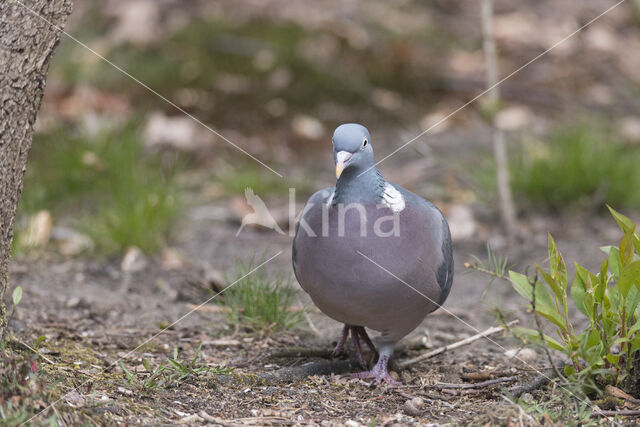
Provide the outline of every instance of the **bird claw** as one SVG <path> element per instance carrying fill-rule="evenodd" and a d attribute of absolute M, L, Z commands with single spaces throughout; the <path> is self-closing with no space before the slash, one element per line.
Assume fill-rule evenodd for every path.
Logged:
<path fill-rule="evenodd" d="M 391 387 L 399 387 L 403 384 L 395 380 L 390 376 L 388 372 L 381 373 L 375 372 L 374 373 L 375 367 L 374 370 L 351 374 L 352 378 L 364 379 L 368 379 L 372 378 L 375 379 L 376 384 L 380 385 L 383 381 Z"/>
<path fill-rule="evenodd" d="M 351 374 L 351 378 L 357 378 L 364 379 L 371 378 L 375 379 L 376 383 L 379 384 L 384 381 L 391 387 L 397 387 L 402 385 L 401 383 L 393 379 L 388 372 L 387 368 L 388 360 L 388 356 L 381 356 L 377 364 L 369 371 Z"/>

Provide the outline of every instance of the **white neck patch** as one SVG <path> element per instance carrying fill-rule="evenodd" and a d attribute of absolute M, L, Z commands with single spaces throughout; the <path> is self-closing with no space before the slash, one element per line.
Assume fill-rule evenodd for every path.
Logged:
<path fill-rule="evenodd" d="M 335 195 L 335 190 L 333 190 L 327 198 L 326 200 L 326 204 L 327 206 L 331 206 L 333 199 Z"/>
<path fill-rule="evenodd" d="M 405 202 L 404 198 L 400 192 L 392 185 L 390 183 L 386 183 L 382 197 L 382 204 L 390 208 L 393 212 L 397 213 L 402 211 L 405 207 Z"/>

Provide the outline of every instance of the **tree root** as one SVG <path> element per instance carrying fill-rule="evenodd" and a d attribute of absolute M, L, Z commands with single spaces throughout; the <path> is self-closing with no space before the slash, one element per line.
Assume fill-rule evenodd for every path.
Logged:
<path fill-rule="evenodd" d="M 515 398 L 519 398 L 522 394 L 531 392 L 547 385 L 552 379 L 556 377 L 558 371 L 564 369 L 564 364 L 562 361 L 557 367 L 557 369 L 549 368 L 550 373 L 546 374 L 542 373 L 534 378 L 531 382 L 513 388 L 509 391 L 511 395 Z"/>

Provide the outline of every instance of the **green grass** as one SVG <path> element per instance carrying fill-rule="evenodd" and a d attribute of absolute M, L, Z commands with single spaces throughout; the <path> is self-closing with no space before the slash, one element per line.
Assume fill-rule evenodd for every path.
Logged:
<path fill-rule="evenodd" d="M 154 252 L 164 243 L 173 221 L 179 212 L 179 193 L 175 178 L 177 168 L 175 159 L 165 159 L 161 154 L 149 154 L 144 151 L 137 127 L 133 125 L 107 131 L 93 138 L 62 127 L 54 132 L 36 135 L 29 161 L 19 212 L 22 217 L 43 209 L 52 211 L 54 225 L 63 223 L 91 236 L 98 252 L 105 253 L 119 252 L 130 246 L 137 246 L 147 252 Z"/>
<path fill-rule="evenodd" d="M 142 364 L 145 370 L 142 374 L 131 372 L 121 360 L 120 366 L 123 371 L 127 384 L 141 390 L 154 390 L 160 388 L 169 388 L 174 387 L 186 382 L 193 382 L 193 380 L 207 376 L 213 376 L 232 372 L 234 368 L 230 368 L 223 364 L 216 366 L 199 365 L 198 360 L 202 345 L 201 343 L 191 359 L 180 359 L 178 356 L 178 349 L 174 348 L 173 356 L 168 358 L 166 364 L 161 364 L 152 369 L 151 363 L 145 358 L 142 358 Z"/>
<path fill-rule="evenodd" d="M 613 130 L 601 125 L 583 122 L 569 127 L 557 130 L 544 140 L 530 139 L 523 142 L 520 150 L 511 153 L 511 176 L 514 195 L 522 206 L 542 206 L 556 211 L 574 205 L 603 208 L 606 203 L 621 208 L 640 208 L 640 166 L 640 147 L 625 145 Z"/>
<path fill-rule="evenodd" d="M 43 402 L 48 402 L 52 400 L 51 391 L 49 387 L 45 385 L 40 373 L 40 361 L 8 348 L 3 341 L 0 346 L 0 424 L 4 426 L 18 426 L 27 422 L 30 418 L 41 410 Z M 45 414 L 41 421 L 43 425 L 50 424 L 57 425 L 57 416 Z"/>
<path fill-rule="evenodd" d="M 299 311 L 292 311 L 292 307 L 296 299 L 296 291 L 291 285 L 291 281 L 282 275 L 270 276 L 262 267 L 253 272 L 254 265 L 237 262 L 234 277 L 228 279 L 228 283 L 235 283 L 224 292 L 223 297 L 224 304 L 231 308 L 229 315 L 229 322 L 244 327 L 249 330 L 268 333 L 295 327 L 302 319 L 303 312 Z"/>

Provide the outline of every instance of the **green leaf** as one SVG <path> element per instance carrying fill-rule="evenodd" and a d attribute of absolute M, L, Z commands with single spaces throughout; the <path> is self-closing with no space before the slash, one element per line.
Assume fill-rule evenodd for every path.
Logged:
<path fill-rule="evenodd" d="M 579 270 L 581 267 L 576 263 L 576 269 L 573 282 L 570 291 L 573 302 L 577 309 L 585 315 L 589 315 L 588 309 L 585 305 L 585 297 L 587 290 L 586 280 L 580 272 Z"/>
<path fill-rule="evenodd" d="M 22 288 L 21 286 L 17 286 L 14 290 L 12 294 L 13 303 L 14 307 L 17 306 L 20 302 L 22 298 Z"/>
<path fill-rule="evenodd" d="M 521 339 L 527 339 L 531 342 L 540 342 L 540 335 L 538 331 L 533 329 L 521 327 L 515 327 L 510 329 L 515 336 Z M 559 351 L 564 352 L 568 352 L 568 349 L 563 346 L 563 344 L 548 335 L 544 334 L 544 339 L 547 345 L 552 348 Z"/>
<path fill-rule="evenodd" d="M 611 354 L 607 354 L 605 357 L 605 359 L 609 361 L 613 366 L 617 366 L 621 357 L 621 354 L 615 354 L 617 355 Z"/>
<path fill-rule="evenodd" d="M 616 211 L 607 205 L 608 208 L 621 230 L 626 234 L 631 229 L 635 228 L 635 224 L 627 217 Z M 632 242 L 636 252 L 640 253 L 640 235 L 636 232 L 634 232 Z"/>
<path fill-rule="evenodd" d="M 181 363 L 174 359 L 167 359 L 168 363 L 172 365 L 175 369 L 181 371 L 181 372 L 185 370 L 184 366 Z"/>
<path fill-rule="evenodd" d="M 119 363 L 121 367 L 127 378 L 129 384 L 132 384 L 135 380 L 136 379 L 132 373 L 126 368 L 122 361 L 119 362 Z"/>
<path fill-rule="evenodd" d="M 194 367 L 201 350 L 202 346 L 202 343 L 200 343 L 196 351 L 195 352 L 191 362 L 190 367 L 192 368 Z"/>
<path fill-rule="evenodd" d="M 620 275 L 617 285 L 621 293 L 625 299 L 627 295 L 631 286 L 640 284 L 640 261 L 635 261 L 623 268 Z"/>
<path fill-rule="evenodd" d="M 563 291 L 562 286 L 559 282 L 555 276 L 551 275 L 543 270 L 540 266 L 537 266 L 539 274 L 541 275 L 546 283 L 552 291 L 555 296 L 556 300 L 562 304 L 563 300 Z M 536 285 L 540 286 L 541 284 Z"/>
<path fill-rule="evenodd" d="M 601 251 L 608 255 L 613 247 L 614 246 L 609 245 L 607 246 L 603 246 L 599 248 Z"/>
<path fill-rule="evenodd" d="M 620 261 L 620 255 L 618 247 L 612 247 L 609 253 L 608 262 L 608 266 L 609 270 L 613 275 L 617 279 L 620 273 L 622 267 Z"/>
<path fill-rule="evenodd" d="M 566 266 L 563 258 L 561 254 L 558 250 L 554 240 L 551 234 L 549 232 L 548 237 L 548 250 L 550 262 L 550 272 L 553 277 L 558 281 L 558 285 L 563 289 L 566 290 L 567 279 L 567 275 Z"/>
<path fill-rule="evenodd" d="M 144 367 L 147 372 L 151 373 L 153 372 L 151 368 L 151 366 L 149 362 L 146 358 L 142 358 L 142 363 Z"/>
<path fill-rule="evenodd" d="M 634 223 L 627 217 L 618 212 L 612 208 L 608 204 L 607 207 L 614 218 L 618 224 L 621 230 L 625 233 L 631 229 L 635 227 Z"/>
<path fill-rule="evenodd" d="M 627 265 L 632 262 L 634 257 L 634 252 L 633 241 L 635 230 L 635 226 L 634 228 L 625 233 L 620 242 L 619 250 L 620 264 L 623 267 Z"/>
<path fill-rule="evenodd" d="M 551 295 L 544 284 L 538 283 L 536 286 L 536 312 L 551 322 L 562 330 L 566 332 L 567 327 L 561 314 L 557 311 L 555 303 Z M 509 271 L 509 273 L 512 285 L 516 291 L 530 302 L 532 302 L 532 290 L 533 288 L 528 277 L 513 271 Z"/>
<path fill-rule="evenodd" d="M 533 300 L 532 299 L 532 287 L 527 276 L 521 274 L 510 270 L 509 273 L 510 280 L 515 290 L 522 296 L 529 301 Z"/>
<path fill-rule="evenodd" d="M 566 377 L 571 377 L 576 374 L 575 366 L 568 364 L 566 365 L 565 365 L 563 370 Z"/>

